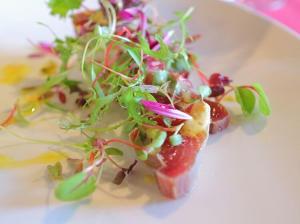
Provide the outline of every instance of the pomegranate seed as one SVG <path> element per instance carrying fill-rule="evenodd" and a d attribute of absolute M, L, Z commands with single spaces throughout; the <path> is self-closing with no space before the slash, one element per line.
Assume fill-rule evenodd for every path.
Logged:
<path fill-rule="evenodd" d="M 231 81 L 228 76 L 224 76 L 219 73 L 214 73 L 210 76 L 209 81 L 210 86 L 221 86 L 225 85 L 225 86 L 230 84 Z"/>
<path fill-rule="evenodd" d="M 210 86 L 222 86 L 223 84 L 221 79 L 222 75 L 219 73 L 213 73 L 209 78 L 209 82 Z"/>
<path fill-rule="evenodd" d="M 59 101 L 63 104 L 67 103 L 66 102 L 66 96 L 63 92 L 59 91 L 61 92 L 58 92 L 58 95 Z"/>
<path fill-rule="evenodd" d="M 210 96 L 208 97 L 216 97 L 221 95 L 224 94 L 225 90 L 223 86 L 212 86 L 210 87 L 212 92 Z"/>
<path fill-rule="evenodd" d="M 215 102 L 207 100 L 204 101 L 207 103 L 208 103 L 211 109 L 211 119 L 210 130 L 210 134 L 214 134 L 215 133 L 223 130 L 227 128 L 229 124 L 230 120 L 230 116 L 227 110 L 222 104 Z"/>

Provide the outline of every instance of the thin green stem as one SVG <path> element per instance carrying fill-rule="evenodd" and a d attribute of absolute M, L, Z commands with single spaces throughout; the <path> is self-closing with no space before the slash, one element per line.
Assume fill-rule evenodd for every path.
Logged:
<path fill-rule="evenodd" d="M 15 137 L 34 144 L 38 144 L 53 145 L 65 147 L 69 147 L 78 149 L 82 151 L 84 148 L 78 145 L 74 144 L 70 144 L 57 141 L 43 140 L 36 139 L 30 138 L 23 136 L 20 135 L 2 126 L 0 126 L 0 130 L 1 130 Z"/>

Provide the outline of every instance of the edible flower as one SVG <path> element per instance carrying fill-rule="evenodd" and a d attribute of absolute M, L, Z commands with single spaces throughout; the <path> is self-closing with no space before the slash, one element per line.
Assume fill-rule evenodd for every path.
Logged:
<path fill-rule="evenodd" d="M 140 100 L 141 103 L 146 109 L 151 111 L 157 114 L 165 116 L 171 118 L 179 119 L 184 120 L 191 120 L 192 118 L 190 115 L 174 108 L 174 107 L 168 104 L 164 104 L 151 101 L 144 100 Z"/>

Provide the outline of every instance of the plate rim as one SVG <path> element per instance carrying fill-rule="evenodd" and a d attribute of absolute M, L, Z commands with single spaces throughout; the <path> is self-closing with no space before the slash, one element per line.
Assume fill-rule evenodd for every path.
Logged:
<path fill-rule="evenodd" d="M 237 2 L 230 1 L 226 0 L 216 0 L 226 5 L 230 5 L 230 6 L 241 10 L 242 11 L 243 11 L 249 15 L 251 15 L 260 19 L 275 27 L 279 30 L 290 35 L 292 37 L 300 41 L 300 33 L 288 27 L 288 26 L 273 18 L 268 16 L 261 12 L 244 4 Z"/>

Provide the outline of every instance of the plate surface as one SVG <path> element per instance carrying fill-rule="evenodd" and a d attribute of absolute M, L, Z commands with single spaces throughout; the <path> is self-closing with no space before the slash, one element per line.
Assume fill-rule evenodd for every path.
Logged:
<path fill-rule="evenodd" d="M 21 221 L 31 223 L 142 223 L 224 223 L 233 224 L 274 223 L 300 223 L 300 144 L 298 139 L 300 127 L 299 117 L 300 111 L 299 97 L 300 91 L 300 41 L 296 37 L 265 20 L 229 4 L 213 0 L 163 0 L 156 3 L 163 17 L 171 18 L 172 12 L 194 6 L 196 10 L 190 23 L 191 33 L 202 33 L 204 38 L 192 47 L 200 56 L 202 66 L 205 73 L 220 72 L 230 75 L 236 83 L 244 84 L 256 82 L 263 84 L 272 104 L 273 114 L 267 121 L 261 119 L 252 121 L 241 119 L 238 113 L 233 119 L 230 128 L 224 132 L 210 137 L 207 147 L 199 155 L 199 173 L 194 190 L 186 197 L 173 202 L 162 198 L 152 183 L 145 184 L 143 180 L 132 179 L 133 183 L 125 183 L 119 189 L 105 183 L 91 199 L 73 203 L 62 203 L 54 199 L 51 191 L 52 187 L 45 180 L 45 167 L 38 165 L 21 169 L 0 170 L 0 211 L 1 223 L 16 223 Z M 59 36 L 72 33 L 72 29 L 68 21 L 62 21 L 49 16 L 44 1 L 32 0 L 21 3 L 16 0 L 10 0 L 1 5 L 0 12 L 1 23 L 0 28 L 0 66 L 10 63 L 32 63 L 32 76 L 36 75 L 41 61 L 30 62 L 26 57 L 30 46 L 26 39 L 34 41 L 42 40 L 49 41 L 53 39 L 51 32 L 35 23 L 40 21 L 52 27 Z M 48 150 L 47 146 L 24 144 L 13 147 L 7 146 L 21 142 L 1 131 L 0 136 L 0 154 L 10 154 L 16 158 L 29 157 L 37 152 Z M 29 130 L 15 129 L 24 135 L 36 138 L 54 139 L 65 134 L 55 128 L 56 124 L 50 120 L 46 123 L 38 124 Z M 11 106 L 16 93 L 13 88 L 0 85 L 0 111 L 5 110 Z M 142 178 L 142 174 L 138 171 L 135 175 Z"/>

